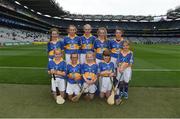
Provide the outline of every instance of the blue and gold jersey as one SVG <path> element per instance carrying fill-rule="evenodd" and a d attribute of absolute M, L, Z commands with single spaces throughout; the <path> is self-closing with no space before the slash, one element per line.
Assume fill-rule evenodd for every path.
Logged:
<path fill-rule="evenodd" d="M 69 36 L 66 36 L 64 39 L 64 45 L 65 53 L 69 54 L 76 53 L 80 53 L 81 41 L 80 37 L 79 36 L 75 36 L 72 40 Z"/>
<path fill-rule="evenodd" d="M 101 40 L 96 39 L 94 44 L 94 48 L 96 53 L 96 58 L 102 60 L 103 58 L 103 51 L 107 49 L 109 49 L 109 41 L 107 40 L 103 42 L 99 41 Z"/>
<path fill-rule="evenodd" d="M 100 62 L 99 65 L 99 72 L 107 71 L 111 71 L 114 72 L 114 63 L 112 62 L 107 63 L 103 61 L 104 62 Z"/>
<path fill-rule="evenodd" d="M 82 36 L 81 37 L 81 53 L 85 54 L 86 53 L 89 51 L 94 51 L 93 48 L 94 48 L 94 44 L 96 37 L 91 35 L 89 38 L 85 37 L 85 35 L 84 35 Z"/>
<path fill-rule="evenodd" d="M 126 56 L 124 56 L 120 51 L 119 57 L 118 55 L 117 63 L 118 65 L 124 62 L 128 63 L 129 64 L 133 64 L 134 62 L 133 52 L 131 51 L 130 50 Z"/>
<path fill-rule="evenodd" d="M 63 42 L 61 41 L 57 41 L 56 44 L 51 43 L 53 42 L 48 42 L 47 46 L 48 50 L 48 54 L 49 58 L 53 59 L 54 55 L 54 50 L 58 49 L 63 50 L 64 49 L 63 44 Z"/>
<path fill-rule="evenodd" d="M 123 42 L 124 40 L 117 42 L 119 41 L 114 40 L 110 40 L 109 45 L 110 45 L 111 55 L 112 57 L 117 58 L 118 58 L 118 53 L 119 55 L 120 51 L 123 47 Z"/>
<path fill-rule="evenodd" d="M 98 72 L 98 65 L 94 63 L 95 64 L 89 65 L 85 63 L 82 65 L 82 74 L 85 74 L 86 75 L 88 80 L 95 80 L 92 78 L 95 78 L 97 76 Z"/>
<path fill-rule="evenodd" d="M 77 76 L 81 75 L 81 64 L 79 63 L 74 66 L 70 63 L 67 65 L 67 75 L 71 75 L 73 77 L 79 77 Z M 82 83 L 82 77 L 80 80 L 76 80 L 76 82 L 74 78 L 67 77 L 67 81 L 72 84 L 75 84 L 77 82 Z"/>
<path fill-rule="evenodd" d="M 48 66 L 48 70 L 54 69 L 55 70 L 66 72 L 67 71 L 66 66 L 67 68 L 66 63 L 62 58 L 57 64 L 53 58 L 53 60 L 49 61 Z M 60 76 L 56 76 L 56 77 L 65 78 L 65 77 Z"/>

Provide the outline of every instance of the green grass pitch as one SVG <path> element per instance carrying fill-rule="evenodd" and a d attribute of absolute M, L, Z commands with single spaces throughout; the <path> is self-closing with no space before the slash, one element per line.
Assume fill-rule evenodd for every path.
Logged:
<path fill-rule="evenodd" d="M 1 94 L 0 103 L 0 117 L 71 117 L 101 117 L 105 118 L 122 117 L 180 117 L 180 50 L 180 46 L 176 45 L 134 45 L 134 53 L 135 63 L 133 67 L 133 76 L 130 82 L 129 98 L 127 102 L 119 106 L 111 106 L 107 105 L 105 101 L 101 100 L 97 97 L 92 102 L 88 102 L 82 99 L 77 103 L 72 103 L 68 101 L 63 105 L 57 105 L 50 95 L 50 82 L 46 67 L 47 67 L 47 55 L 46 46 L 25 46 L 3 47 L 0 48 L 0 96 Z"/>

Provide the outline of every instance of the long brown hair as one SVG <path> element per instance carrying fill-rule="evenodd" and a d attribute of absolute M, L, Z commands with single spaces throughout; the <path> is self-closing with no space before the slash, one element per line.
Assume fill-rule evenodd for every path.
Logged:
<path fill-rule="evenodd" d="M 49 32 L 50 34 L 50 41 L 52 41 L 52 32 L 55 31 L 56 31 L 59 36 L 59 30 L 56 28 L 51 28 Z"/>

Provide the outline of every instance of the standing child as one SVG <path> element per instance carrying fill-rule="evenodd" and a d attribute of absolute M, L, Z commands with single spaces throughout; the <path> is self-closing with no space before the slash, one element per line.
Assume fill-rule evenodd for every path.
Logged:
<path fill-rule="evenodd" d="M 55 50 L 54 52 L 55 56 L 53 60 L 49 61 L 48 66 L 48 73 L 52 75 L 55 75 L 56 81 L 54 81 L 53 76 L 51 80 L 52 80 L 51 89 L 53 92 L 53 94 L 56 100 L 56 86 L 57 86 L 60 92 L 61 97 L 63 97 L 64 99 L 65 95 L 65 90 L 66 84 L 65 80 L 66 72 L 66 64 L 62 57 L 62 54 L 60 50 Z"/>
<path fill-rule="evenodd" d="M 124 39 L 122 36 L 123 32 L 124 31 L 120 29 L 116 29 L 115 34 L 115 39 L 110 40 L 109 44 L 110 44 L 111 56 L 111 60 L 114 64 L 116 69 L 117 67 L 116 64 L 117 66 L 117 61 L 120 51 L 123 47 L 123 43 Z"/>
<path fill-rule="evenodd" d="M 98 36 L 98 37 L 95 41 L 94 45 L 94 49 L 96 54 L 96 63 L 99 64 L 103 59 L 103 51 L 104 51 L 109 48 L 109 41 L 107 39 L 107 32 L 106 28 L 102 27 L 100 27 L 97 32 Z"/>
<path fill-rule="evenodd" d="M 123 50 L 120 52 L 119 57 L 117 61 L 118 66 L 117 79 L 118 80 L 120 80 L 119 91 L 118 95 L 114 96 L 116 97 L 116 104 L 119 104 L 123 96 L 126 99 L 128 99 L 128 86 L 130 79 L 131 81 L 132 72 L 132 68 L 131 68 L 133 64 L 134 60 L 133 56 L 133 52 L 131 51 L 130 50 L 130 45 L 129 41 L 125 40 L 123 43 Z"/>
<path fill-rule="evenodd" d="M 63 43 L 64 42 L 60 41 L 59 36 L 59 30 L 56 28 L 52 28 L 50 31 L 51 35 L 50 33 L 50 40 L 47 45 L 48 51 L 48 55 L 49 61 L 53 59 L 54 57 L 54 50 L 58 50 L 56 49 L 64 51 L 63 50 Z"/>
<path fill-rule="evenodd" d="M 80 62 L 81 64 L 85 63 L 86 57 L 86 53 L 89 51 L 94 51 L 93 47 L 94 48 L 93 44 L 94 46 L 94 42 L 96 38 L 96 37 L 91 34 L 92 29 L 91 26 L 92 25 L 87 24 L 86 25 L 85 24 L 83 28 L 84 32 L 84 34 L 85 35 L 81 36 L 81 53 Z"/>
<path fill-rule="evenodd" d="M 74 25 L 70 25 L 68 28 L 68 37 L 67 35 L 64 39 L 64 44 L 63 42 L 64 46 L 65 54 L 66 63 L 70 63 L 71 59 L 70 58 L 71 54 L 76 53 L 79 55 L 80 53 L 81 42 L 80 37 L 76 35 L 77 29 Z M 79 62 L 79 59 L 78 60 Z"/>

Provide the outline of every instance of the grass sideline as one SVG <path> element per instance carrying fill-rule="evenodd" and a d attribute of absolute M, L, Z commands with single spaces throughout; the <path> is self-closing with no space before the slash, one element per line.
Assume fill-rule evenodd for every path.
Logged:
<path fill-rule="evenodd" d="M 32 117 L 41 118 L 45 117 L 48 118 L 70 118 L 74 117 L 79 118 L 120 118 L 118 117 L 125 118 L 135 117 L 138 118 L 143 118 L 147 117 L 152 118 L 154 117 L 159 118 L 176 118 L 180 117 L 180 94 L 180 88 L 152 88 L 140 87 L 130 88 L 128 101 L 123 104 L 119 106 L 112 106 L 108 105 L 105 101 L 100 99 L 96 97 L 93 101 L 89 102 L 82 99 L 77 103 L 73 103 L 68 101 L 63 105 L 57 105 L 51 96 L 49 92 L 49 86 L 45 85 L 30 85 L 8 84 L 0 84 L 0 92 L 1 96 L 0 101 L 0 117 L 4 117 L 9 118 L 13 117 L 20 118 L 34 118 Z"/>
<path fill-rule="evenodd" d="M 47 51 L 45 45 L 30 45 L 28 46 L 23 46 L 1 47 L 0 50 L 0 92 L 1 96 L 0 101 L 0 117 L 5 117 L 9 118 L 13 117 L 22 118 L 38 117 L 55 118 L 72 118 L 70 117 L 83 118 L 120 118 L 118 117 L 125 118 L 133 117 L 140 118 L 149 118 L 153 117 L 160 118 L 176 118 L 180 117 L 180 79 L 180 61 L 180 46 L 172 45 L 134 45 L 134 51 L 135 63 L 132 69 L 141 69 L 133 71 L 133 75 L 132 79 L 130 83 L 129 96 L 128 102 L 120 106 L 109 106 L 102 100 L 97 97 L 92 102 L 88 102 L 82 99 L 77 103 L 72 103 L 68 101 L 63 105 L 57 105 L 50 95 L 50 78 L 47 73 L 46 66 L 47 68 Z M 155 69 L 147 71 L 142 69 Z M 173 71 L 163 71 L 167 69 L 171 70 Z"/>
<path fill-rule="evenodd" d="M 47 73 L 47 70 L 43 69 L 32 69 L 10 68 L 13 67 L 37 67 L 46 68 L 47 66 L 47 54 L 46 45 L 39 45 L 41 46 L 35 45 L 31 45 L 27 46 L 20 46 L 6 47 L 0 48 L 0 77 L 4 77 L 0 79 L 0 83 L 31 84 L 49 84 L 49 77 Z M 133 68 L 136 69 L 179 69 L 180 71 L 180 46 L 172 45 L 135 45 L 134 48 L 134 52 L 135 62 Z M 132 80 L 129 84 L 134 87 L 138 86 L 143 87 L 180 87 L 180 75 L 179 71 L 163 72 L 165 71 L 134 71 L 133 74 Z M 1 68 L 3 67 L 10 67 L 8 68 Z"/>

